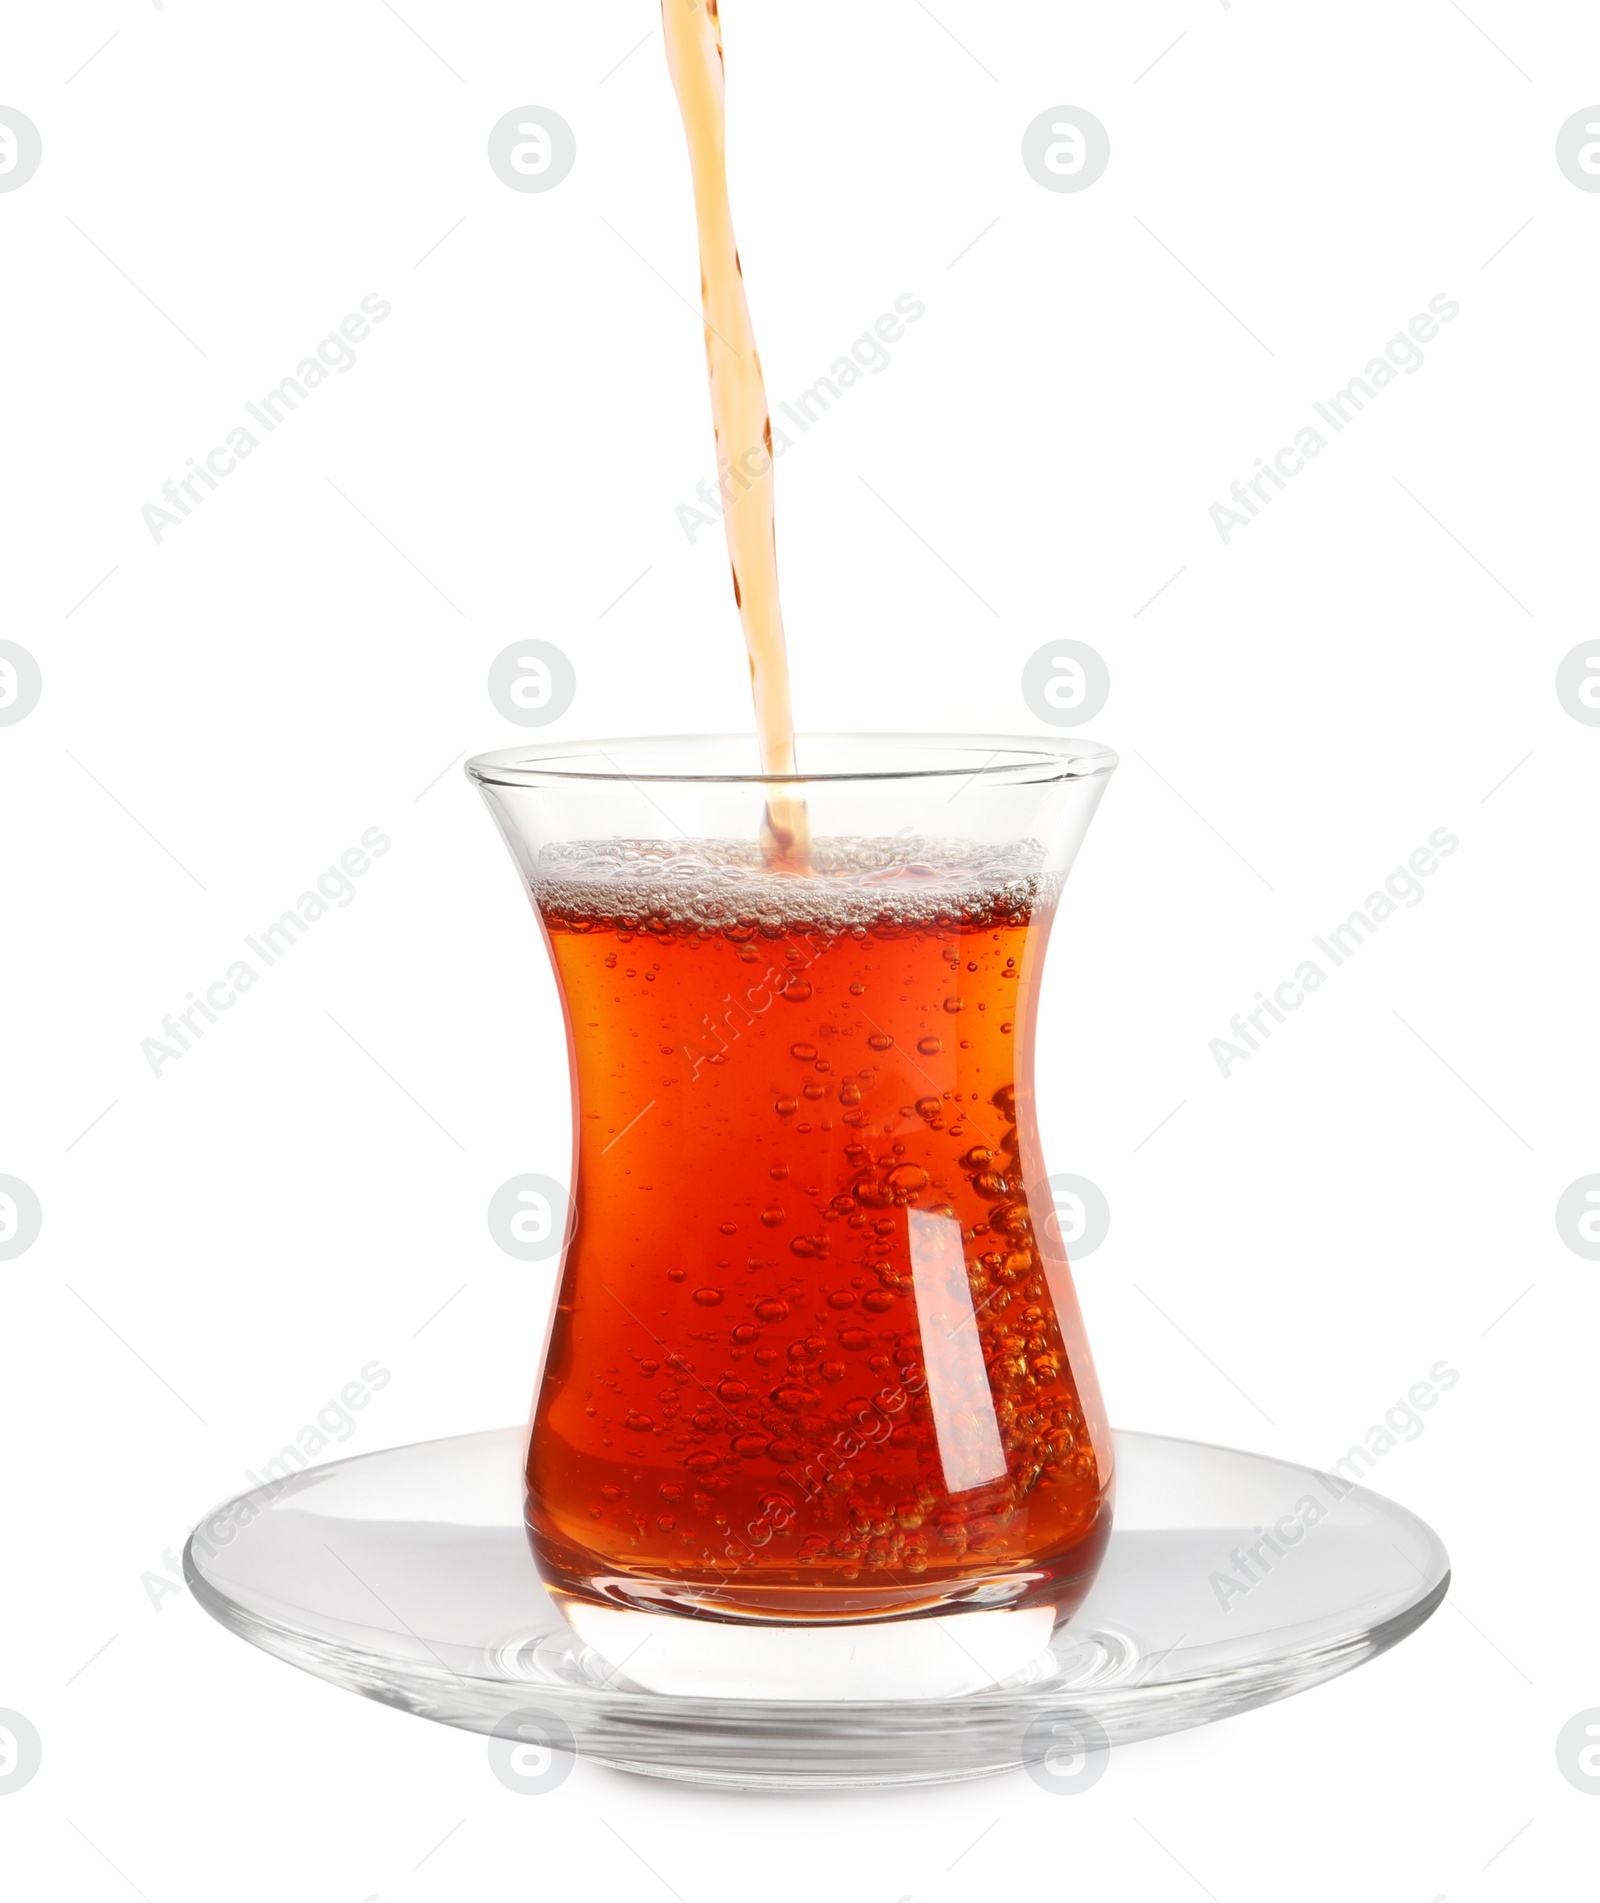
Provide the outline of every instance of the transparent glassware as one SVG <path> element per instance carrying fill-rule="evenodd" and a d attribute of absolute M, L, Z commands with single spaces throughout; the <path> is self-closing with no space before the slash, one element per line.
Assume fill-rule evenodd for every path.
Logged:
<path fill-rule="evenodd" d="M 700 1649 L 713 1676 L 738 1657 L 764 1683 L 844 1684 L 859 1667 L 865 1626 L 903 1663 L 906 1689 L 938 1688 L 945 1625 L 1003 1675 L 1037 1653 L 1088 1593 L 1111 1531 L 1113 1448 L 1052 1206 L 1034 1110 L 1034 1041 L 1045 952 L 1069 870 L 1116 759 L 1085 740 L 863 735 L 801 737 L 798 779 L 753 773 L 749 739 L 694 737 L 523 746 L 468 762 L 530 893 L 563 998 L 573 1089 L 572 1215 L 535 1402 L 526 1471 L 526 1524 L 538 1572 L 580 1638 L 616 1660 L 653 1634 Z M 799 833 L 810 852 L 772 866 L 761 842 Z"/>
<path fill-rule="evenodd" d="M 707 1655 L 694 1637 L 772 1638 L 758 1629 L 673 1617 L 619 1661 L 574 1633 L 536 1573 L 524 1524 L 525 1427 L 474 1433 L 330 1462 L 256 1488 L 204 1515 L 184 1552 L 184 1572 L 197 1601 L 230 1632 L 309 1673 L 397 1709 L 489 1736 L 489 1761 L 520 1791 L 552 1789 L 582 1756 L 624 1771 L 733 1789 L 811 1791 L 957 1780 L 1027 1766 L 1048 1791 L 1081 1791 L 1105 1771 L 1108 1747 L 1216 1721 L 1317 1686 L 1377 1656 L 1421 1626 L 1446 1595 L 1450 1560 L 1436 1534 L 1411 1512 L 1345 1480 L 1266 1456 L 1118 1430 L 1118 1511 L 1103 1565 L 1085 1603 L 1039 1652 L 1004 1677 L 971 1632 L 987 1615 L 886 1622 L 860 1646 L 850 1675 L 766 1676 L 749 1656 Z M 938 1654 L 913 1683 L 891 1644 L 933 1632 Z M 1273 1526 L 1297 1535 L 1275 1558 L 1260 1533 Z"/>

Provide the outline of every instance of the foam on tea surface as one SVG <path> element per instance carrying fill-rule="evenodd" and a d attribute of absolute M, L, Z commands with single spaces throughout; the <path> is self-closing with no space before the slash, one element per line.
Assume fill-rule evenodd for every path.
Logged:
<path fill-rule="evenodd" d="M 532 895 L 550 923 L 652 928 L 689 926 L 707 932 L 745 929 L 766 932 L 837 932 L 854 928 L 919 929 L 1002 920 L 1022 924 L 1049 895 L 1042 847 L 1032 841 L 995 843 L 914 838 L 836 836 L 812 840 L 810 878 L 773 870 L 758 842 L 734 840 L 600 840 L 546 845 L 536 864 Z"/>

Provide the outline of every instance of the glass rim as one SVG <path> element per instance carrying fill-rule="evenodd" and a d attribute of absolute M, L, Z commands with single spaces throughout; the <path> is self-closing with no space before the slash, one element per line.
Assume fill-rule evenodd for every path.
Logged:
<path fill-rule="evenodd" d="M 689 785 L 802 786 L 968 779 L 1009 786 L 1047 784 L 1109 774 L 1118 764 L 1116 752 L 1099 742 L 1074 737 L 910 732 L 796 734 L 796 751 L 803 760 L 808 749 L 859 752 L 866 765 L 782 773 L 695 770 L 664 771 L 654 764 L 626 765 L 630 751 L 666 749 L 692 755 L 695 750 L 739 747 L 753 753 L 756 743 L 752 734 L 639 735 L 604 739 L 547 741 L 486 752 L 467 759 L 463 771 L 476 785 L 531 788 L 544 784 L 622 784 L 644 782 Z M 959 756 L 934 763 L 887 764 L 895 754 L 913 755 L 917 752 Z"/>

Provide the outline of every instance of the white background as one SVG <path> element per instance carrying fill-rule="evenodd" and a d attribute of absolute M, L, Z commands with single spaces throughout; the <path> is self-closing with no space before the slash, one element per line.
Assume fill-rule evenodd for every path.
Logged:
<path fill-rule="evenodd" d="M 928 314 L 779 468 L 780 548 L 801 725 L 1042 732 L 1018 686 L 1026 656 L 1061 635 L 1098 648 L 1114 685 L 1092 732 L 1124 755 L 1074 878 L 1043 1028 L 1043 1117 L 1053 1162 L 1104 1187 L 1113 1227 L 1077 1278 L 1115 1421 L 1327 1464 L 1443 1357 L 1462 1379 L 1373 1479 L 1440 1529 L 1457 1567 L 1452 1602 L 1398 1651 L 1309 1696 L 1118 1754 L 1092 1792 L 1065 1800 L 1018 1776 L 904 1794 L 739 1799 L 581 1767 L 550 1797 L 517 1798 L 490 1777 L 483 1741 L 346 1695 L 256 1653 L 141 1577 L 374 1357 L 393 1373 L 344 1453 L 523 1417 L 552 1277 L 495 1249 L 484 1207 L 510 1174 L 566 1171 L 565 1065 L 553 988 L 503 849 L 455 761 L 523 737 L 488 702 L 490 660 L 530 634 L 565 648 L 580 686 L 555 735 L 744 728 L 746 677 L 719 530 L 688 542 L 673 512 L 712 471 L 688 176 L 653 5 L 93 3 L 10 18 L 0 96 L 41 128 L 43 166 L 0 204 L 5 381 L 3 634 L 38 658 L 44 698 L 0 737 L 7 927 L 1 1166 L 41 1198 L 41 1239 L 0 1268 L 0 1701 L 38 1726 L 44 1769 L 0 1806 L 5 1882 L 14 1895 L 412 1902 L 469 1895 L 936 1900 L 1024 1889 L 1162 1898 L 1465 1899 L 1579 1894 L 1597 1813 L 1558 1773 L 1556 1732 L 1600 1696 L 1593 1610 L 1594 1266 L 1561 1244 L 1555 1199 L 1599 1163 L 1593 821 L 1600 738 L 1557 701 L 1557 661 L 1592 636 L 1599 202 L 1556 167 L 1557 127 L 1600 96 L 1600 18 L 1580 5 L 1161 0 L 1137 9 L 725 0 L 735 216 L 773 400 L 808 386 L 907 290 Z M 203 1042 L 154 1078 L 139 1045 L 372 825 L 393 849 Z M 1226 1080 L 1207 1047 L 1440 825 L 1462 842 L 1425 891 Z M 1259 519 L 1224 545 L 1206 513 L 1442 291 L 1461 314 Z M 154 542 L 139 513 L 373 291 L 393 315 L 182 527 Z M 556 109 L 576 129 L 578 165 L 554 192 L 508 191 L 485 161 L 489 125 L 525 102 Z M 1019 161 L 1027 122 L 1065 102 L 1105 121 L 1112 163 L 1082 194 L 1044 192 Z"/>

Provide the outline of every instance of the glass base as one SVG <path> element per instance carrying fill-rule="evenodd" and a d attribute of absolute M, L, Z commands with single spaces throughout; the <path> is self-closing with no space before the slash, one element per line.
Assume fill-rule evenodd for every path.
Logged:
<path fill-rule="evenodd" d="M 955 1615 L 814 1626 L 738 1623 L 601 1608 L 581 1601 L 562 1607 L 577 1636 L 644 1690 L 677 1698 L 705 1697 L 803 1701 L 860 1701 L 957 1697 L 989 1688 L 1032 1666 L 1046 1654 L 1056 1617 L 1051 1608 L 975 1611 Z"/>
<path fill-rule="evenodd" d="M 419 1715 L 485 1734 L 518 1722 L 616 1769 L 736 1789 L 803 1789 L 938 1782 L 1049 1762 L 1069 1738 L 1078 1752 L 1183 1729 L 1306 1689 L 1372 1658 L 1420 1625 L 1445 1597 L 1450 1564 L 1439 1538 L 1411 1512 L 1348 1482 L 1267 1457 L 1136 1433 L 1117 1433 L 1117 1509 L 1105 1560 L 1085 1604 L 1052 1634 L 1046 1615 L 1000 1610 L 833 1628 L 762 1627 L 590 1607 L 580 1630 L 566 1621 L 535 1573 L 522 1521 L 523 1427 L 479 1433 L 341 1460 L 241 1496 L 206 1519 L 185 1550 L 185 1573 L 200 1604 L 234 1633 L 324 1679 Z"/>

